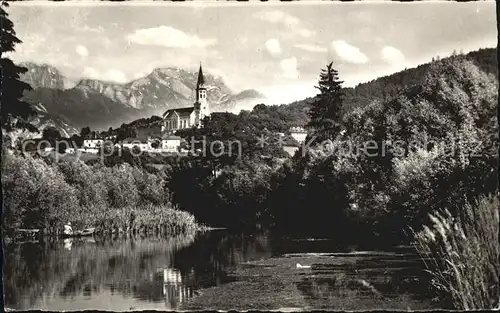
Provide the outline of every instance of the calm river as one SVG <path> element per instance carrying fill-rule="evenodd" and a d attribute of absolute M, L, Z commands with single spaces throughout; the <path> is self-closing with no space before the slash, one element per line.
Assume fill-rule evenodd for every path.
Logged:
<path fill-rule="evenodd" d="M 15 243 L 4 246 L 4 283 L 5 307 L 13 309 L 70 310 L 96 309 L 120 311 L 146 309 L 175 310 L 208 309 L 284 309 L 294 310 L 320 308 L 341 309 L 427 309 L 435 307 L 427 295 L 427 288 L 420 262 L 409 248 L 401 248 L 386 252 L 354 251 L 339 251 L 330 240 L 304 240 L 276 238 L 263 234 L 253 235 L 234 234 L 224 231 L 213 231 L 196 237 L 164 239 L 157 238 L 104 240 L 96 239 L 69 239 L 46 243 Z"/>

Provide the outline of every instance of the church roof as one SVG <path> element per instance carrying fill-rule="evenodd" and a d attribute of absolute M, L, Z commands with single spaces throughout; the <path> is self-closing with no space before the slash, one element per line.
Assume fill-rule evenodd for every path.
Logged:
<path fill-rule="evenodd" d="M 180 140 L 183 139 L 179 136 L 171 135 L 164 135 L 166 136 L 162 136 L 162 140 Z"/>
<path fill-rule="evenodd" d="M 190 115 L 194 110 L 194 107 L 188 107 L 184 108 L 170 109 L 163 114 L 163 118 L 165 118 L 169 117 L 175 112 L 181 117 L 186 117 Z"/>
<path fill-rule="evenodd" d="M 198 74 L 197 87 L 202 86 L 205 84 L 205 80 L 203 74 L 201 63 L 200 64 L 199 72 Z"/>

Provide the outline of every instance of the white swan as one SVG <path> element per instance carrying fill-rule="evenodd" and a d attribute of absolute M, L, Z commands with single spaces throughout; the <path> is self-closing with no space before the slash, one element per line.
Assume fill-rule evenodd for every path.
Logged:
<path fill-rule="evenodd" d="M 311 266 L 309 265 L 302 265 L 298 263 L 296 264 L 296 268 L 311 268 Z"/>

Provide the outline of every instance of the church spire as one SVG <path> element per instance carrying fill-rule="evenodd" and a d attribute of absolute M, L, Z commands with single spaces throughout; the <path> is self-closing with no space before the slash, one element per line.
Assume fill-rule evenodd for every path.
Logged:
<path fill-rule="evenodd" d="M 205 80 L 203 74 L 201 62 L 200 63 L 199 72 L 198 74 L 197 87 L 200 87 L 204 85 L 205 84 Z"/>

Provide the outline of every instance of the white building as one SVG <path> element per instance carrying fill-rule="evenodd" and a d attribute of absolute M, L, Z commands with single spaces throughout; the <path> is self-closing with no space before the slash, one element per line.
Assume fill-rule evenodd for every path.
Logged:
<path fill-rule="evenodd" d="M 200 127 L 202 122 L 205 117 L 209 116 L 210 112 L 209 103 L 207 97 L 207 89 L 205 86 L 205 80 L 203 74 L 201 65 L 200 65 L 196 87 L 196 99 L 193 106 L 183 108 L 167 110 L 163 115 L 163 124 L 160 131 L 167 133 L 173 133 L 178 130 L 183 129 L 194 127 Z"/>
<path fill-rule="evenodd" d="M 84 148 L 88 149 L 86 148 L 94 149 L 102 147 L 103 141 L 102 139 L 84 139 L 83 145 L 83 149 Z"/>
<path fill-rule="evenodd" d="M 151 149 L 152 149 L 150 143 L 146 140 L 142 140 L 138 138 L 127 138 L 122 141 L 121 146 L 123 148 L 127 148 L 131 150 L 137 147 L 142 151 L 147 151 Z"/>
<path fill-rule="evenodd" d="M 290 132 L 291 137 L 293 137 L 298 143 L 302 143 L 305 142 L 307 135 L 307 131 L 302 127 L 291 127 L 289 132 Z"/>
<path fill-rule="evenodd" d="M 162 151 L 171 152 L 178 152 L 181 142 L 181 137 L 177 136 L 170 136 L 162 138 L 161 143 L 161 149 Z"/>

